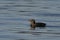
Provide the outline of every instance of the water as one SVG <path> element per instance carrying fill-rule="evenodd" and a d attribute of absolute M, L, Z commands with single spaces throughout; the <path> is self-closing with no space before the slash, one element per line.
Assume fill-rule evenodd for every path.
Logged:
<path fill-rule="evenodd" d="M 60 0 L 0 0 L 0 40 L 60 40 Z M 47 24 L 46 27 L 47 28 L 42 29 L 36 28 L 36 30 L 30 30 L 30 25 L 29 27 L 30 24 L 28 20 L 33 18 L 37 21 L 35 22 L 43 22 Z"/>

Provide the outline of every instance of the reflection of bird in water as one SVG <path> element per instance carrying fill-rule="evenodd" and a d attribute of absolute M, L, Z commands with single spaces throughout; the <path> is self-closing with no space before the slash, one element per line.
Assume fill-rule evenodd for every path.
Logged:
<path fill-rule="evenodd" d="M 29 20 L 31 24 L 31 29 L 35 29 L 37 27 L 43 28 L 47 26 L 46 25 L 45 23 L 41 23 L 37 22 L 37 24 L 34 19 L 31 19 Z"/>

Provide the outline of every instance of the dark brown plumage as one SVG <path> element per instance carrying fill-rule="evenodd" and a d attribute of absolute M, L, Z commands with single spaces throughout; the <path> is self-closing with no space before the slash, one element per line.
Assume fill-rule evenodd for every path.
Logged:
<path fill-rule="evenodd" d="M 46 25 L 45 23 L 41 23 L 37 22 L 37 24 L 34 19 L 31 19 L 30 21 L 31 25 L 30 23 L 31 29 L 35 29 L 37 27 L 43 28 L 47 26 Z"/>

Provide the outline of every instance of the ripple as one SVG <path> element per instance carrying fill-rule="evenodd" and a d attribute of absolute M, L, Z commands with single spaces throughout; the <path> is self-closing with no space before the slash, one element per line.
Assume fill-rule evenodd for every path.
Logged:
<path fill-rule="evenodd" d="M 49 27 L 60 27 L 60 26 L 46 26 Z"/>
<path fill-rule="evenodd" d="M 46 32 L 37 32 L 25 31 L 21 31 L 16 33 L 21 33 L 26 34 L 24 33 L 30 34 L 32 34 L 35 33 L 33 34 L 38 33 L 48 33 Z"/>
<path fill-rule="evenodd" d="M 60 39 L 60 36 L 50 36 L 53 37 L 59 37 Z"/>
<path fill-rule="evenodd" d="M 5 15 L 10 13 L 0 13 L 0 14 L 4 14 Z"/>
<path fill-rule="evenodd" d="M 16 4 L 11 2 L 9 3 L 0 3 L 1 4 Z"/>
<path fill-rule="evenodd" d="M 59 8 L 60 8 L 60 7 L 56 7 Z"/>
<path fill-rule="evenodd" d="M 50 9 L 50 7 L 41 7 L 44 9 Z"/>
<path fill-rule="evenodd" d="M 13 7 L 35 7 L 37 6 L 29 5 L 13 5 Z"/>
<path fill-rule="evenodd" d="M 42 14 L 40 15 L 47 16 L 55 16 L 56 18 L 56 16 L 60 17 L 60 14 L 51 14 L 47 13 L 49 14 Z"/>
<path fill-rule="evenodd" d="M 53 34 L 60 35 L 60 33 L 50 32 L 34 32 L 24 31 L 20 31 L 22 32 L 18 32 L 16 33 L 28 34 Z"/>
<path fill-rule="evenodd" d="M 60 22 L 60 21 L 54 21 L 44 20 L 46 22 Z"/>
<path fill-rule="evenodd" d="M 11 5 L 6 5 L 6 7 L 36 7 L 38 6 L 28 5 L 13 5 L 9 6 Z M 10 4 L 12 4 L 11 2 Z"/>
<path fill-rule="evenodd" d="M 18 11 L 21 12 L 34 12 L 32 11 Z"/>
<path fill-rule="evenodd" d="M 33 16 L 30 14 L 26 14 L 28 15 L 24 14 L 18 14 L 16 15 L 25 16 Z"/>
<path fill-rule="evenodd" d="M 14 36 L 10 35 L 12 36 L 8 35 L 0 35 L 0 38 L 14 38 Z"/>
<path fill-rule="evenodd" d="M 7 8 L 0 8 L 0 10 L 5 10 L 9 8 Z"/>

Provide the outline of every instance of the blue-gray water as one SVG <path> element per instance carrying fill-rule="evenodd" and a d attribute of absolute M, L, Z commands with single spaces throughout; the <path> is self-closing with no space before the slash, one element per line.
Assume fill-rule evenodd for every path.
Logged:
<path fill-rule="evenodd" d="M 60 40 L 60 0 L 0 0 L 0 40 Z M 30 26 L 28 25 L 30 24 L 28 20 L 33 18 L 37 21 L 35 22 L 43 22 L 47 24 L 46 27 L 47 28 L 42 29 L 36 28 L 36 30 L 29 30 Z"/>

